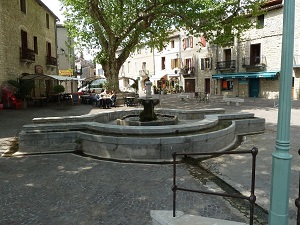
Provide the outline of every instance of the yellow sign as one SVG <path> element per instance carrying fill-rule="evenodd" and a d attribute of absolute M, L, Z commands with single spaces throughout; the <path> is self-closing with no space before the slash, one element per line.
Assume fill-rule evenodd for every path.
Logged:
<path fill-rule="evenodd" d="M 67 69 L 69 70 L 59 70 L 59 75 L 62 76 L 72 76 L 73 74 L 73 70 L 71 69 Z"/>

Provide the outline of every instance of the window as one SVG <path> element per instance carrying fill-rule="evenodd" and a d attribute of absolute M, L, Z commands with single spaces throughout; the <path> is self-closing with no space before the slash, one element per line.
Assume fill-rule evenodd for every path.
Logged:
<path fill-rule="evenodd" d="M 171 67 L 172 69 L 177 68 L 179 68 L 179 58 L 175 58 L 177 59 L 171 59 Z"/>
<path fill-rule="evenodd" d="M 161 60 L 161 70 L 164 70 L 165 68 L 165 57 L 162 57 Z"/>
<path fill-rule="evenodd" d="M 263 14 L 257 17 L 257 29 L 262 29 L 264 26 L 264 14 Z"/>
<path fill-rule="evenodd" d="M 227 79 L 222 79 L 222 88 L 221 86 L 222 90 L 233 90 L 233 80 L 231 79 L 225 80 Z"/>
<path fill-rule="evenodd" d="M 188 58 L 184 60 L 184 68 L 187 70 L 191 71 L 193 66 L 193 63 L 192 58 Z"/>
<path fill-rule="evenodd" d="M 38 41 L 36 36 L 34 36 L 34 51 L 37 55 L 38 53 Z"/>
<path fill-rule="evenodd" d="M 26 0 L 20 0 L 20 8 L 22 12 L 26 14 L 27 9 L 26 8 Z"/>
<path fill-rule="evenodd" d="M 183 41 L 183 49 L 189 48 L 193 48 L 193 37 L 186 37 L 188 38 L 184 38 Z"/>
<path fill-rule="evenodd" d="M 51 58 L 51 43 L 47 42 L 46 43 L 46 48 L 47 56 L 50 56 Z"/>
<path fill-rule="evenodd" d="M 212 67 L 212 58 L 201 58 L 201 70 L 210 69 L 211 71 Z"/>
<path fill-rule="evenodd" d="M 21 39 L 22 51 L 24 51 L 28 49 L 27 33 L 27 32 L 23 30 L 21 30 Z"/>
<path fill-rule="evenodd" d="M 175 48 L 175 44 L 174 40 L 171 40 L 171 48 Z"/>
<path fill-rule="evenodd" d="M 50 24 L 49 15 L 50 14 L 46 13 L 46 26 L 49 30 Z"/>
<path fill-rule="evenodd" d="M 261 62 L 261 45 L 259 42 L 258 44 L 254 44 L 250 45 L 250 65 L 254 65 L 262 63 Z"/>
<path fill-rule="evenodd" d="M 144 70 L 145 72 L 146 68 L 146 62 L 143 62 L 142 65 L 142 70 Z"/>

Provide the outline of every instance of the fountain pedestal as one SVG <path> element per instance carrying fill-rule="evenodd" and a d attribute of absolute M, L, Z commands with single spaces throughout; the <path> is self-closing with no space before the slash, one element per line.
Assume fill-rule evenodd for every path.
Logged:
<path fill-rule="evenodd" d="M 159 99 L 150 97 L 145 96 L 147 97 L 142 97 L 138 99 L 140 103 L 144 106 L 144 110 L 139 114 L 140 119 L 138 119 L 142 122 L 153 121 L 157 119 L 157 116 L 155 112 L 154 111 L 154 106 L 158 104 L 159 103 Z"/>
<path fill-rule="evenodd" d="M 145 97 L 141 97 L 138 99 L 140 103 L 144 106 L 144 110 L 140 113 L 139 117 L 140 117 L 139 121 L 142 122 L 144 122 L 153 121 L 157 119 L 157 116 L 154 111 L 154 106 L 158 104 L 159 103 L 159 99 L 157 98 L 153 98 L 151 95 L 151 90 L 152 82 L 148 81 L 145 82 L 146 88 L 146 95 Z"/>

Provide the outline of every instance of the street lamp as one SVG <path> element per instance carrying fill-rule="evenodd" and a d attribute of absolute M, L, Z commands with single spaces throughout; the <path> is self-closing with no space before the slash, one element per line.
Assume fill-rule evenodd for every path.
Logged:
<path fill-rule="evenodd" d="M 290 146 L 290 128 L 291 106 L 291 98 L 293 63 L 294 34 L 295 0 L 284 1 L 283 28 L 282 45 L 281 66 L 279 100 L 279 102 L 277 132 L 276 143 L 276 149 L 272 154 L 273 159 L 272 168 L 271 194 L 270 197 L 269 225 L 288 225 L 289 203 L 290 175 L 291 171 L 291 160 L 292 156 L 289 152 Z"/>

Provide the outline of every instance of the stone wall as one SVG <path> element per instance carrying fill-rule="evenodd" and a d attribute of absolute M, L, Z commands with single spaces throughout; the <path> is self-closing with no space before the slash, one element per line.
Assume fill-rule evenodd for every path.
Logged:
<path fill-rule="evenodd" d="M 35 73 L 35 65 L 41 65 L 44 70 L 44 74 L 58 74 L 55 68 L 46 67 L 46 42 L 51 43 L 51 49 L 52 57 L 56 57 L 55 17 L 52 13 L 48 11 L 35 0 L 26 0 L 27 13 L 23 13 L 20 9 L 20 1 L 11 0 L 9 1 L 1 1 L 0 13 L 1 11 L 0 24 L 1 31 L 0 34 L 0 84 L 4 81 L 18 77 L 23 73 L 28 73 L 32 74 Z M 21 30 L 27 31 L 28 48 L 32 50 L 34 49 L 34 37 L 37 36 L 38 46 L 38 54 L 35 55 L 35 63 L 26 63 L 20 61 L 21 35 Z M 49 21 L 50 25 L 49 30 L 46 26 L 46 13 L 49 13 Z"/>

